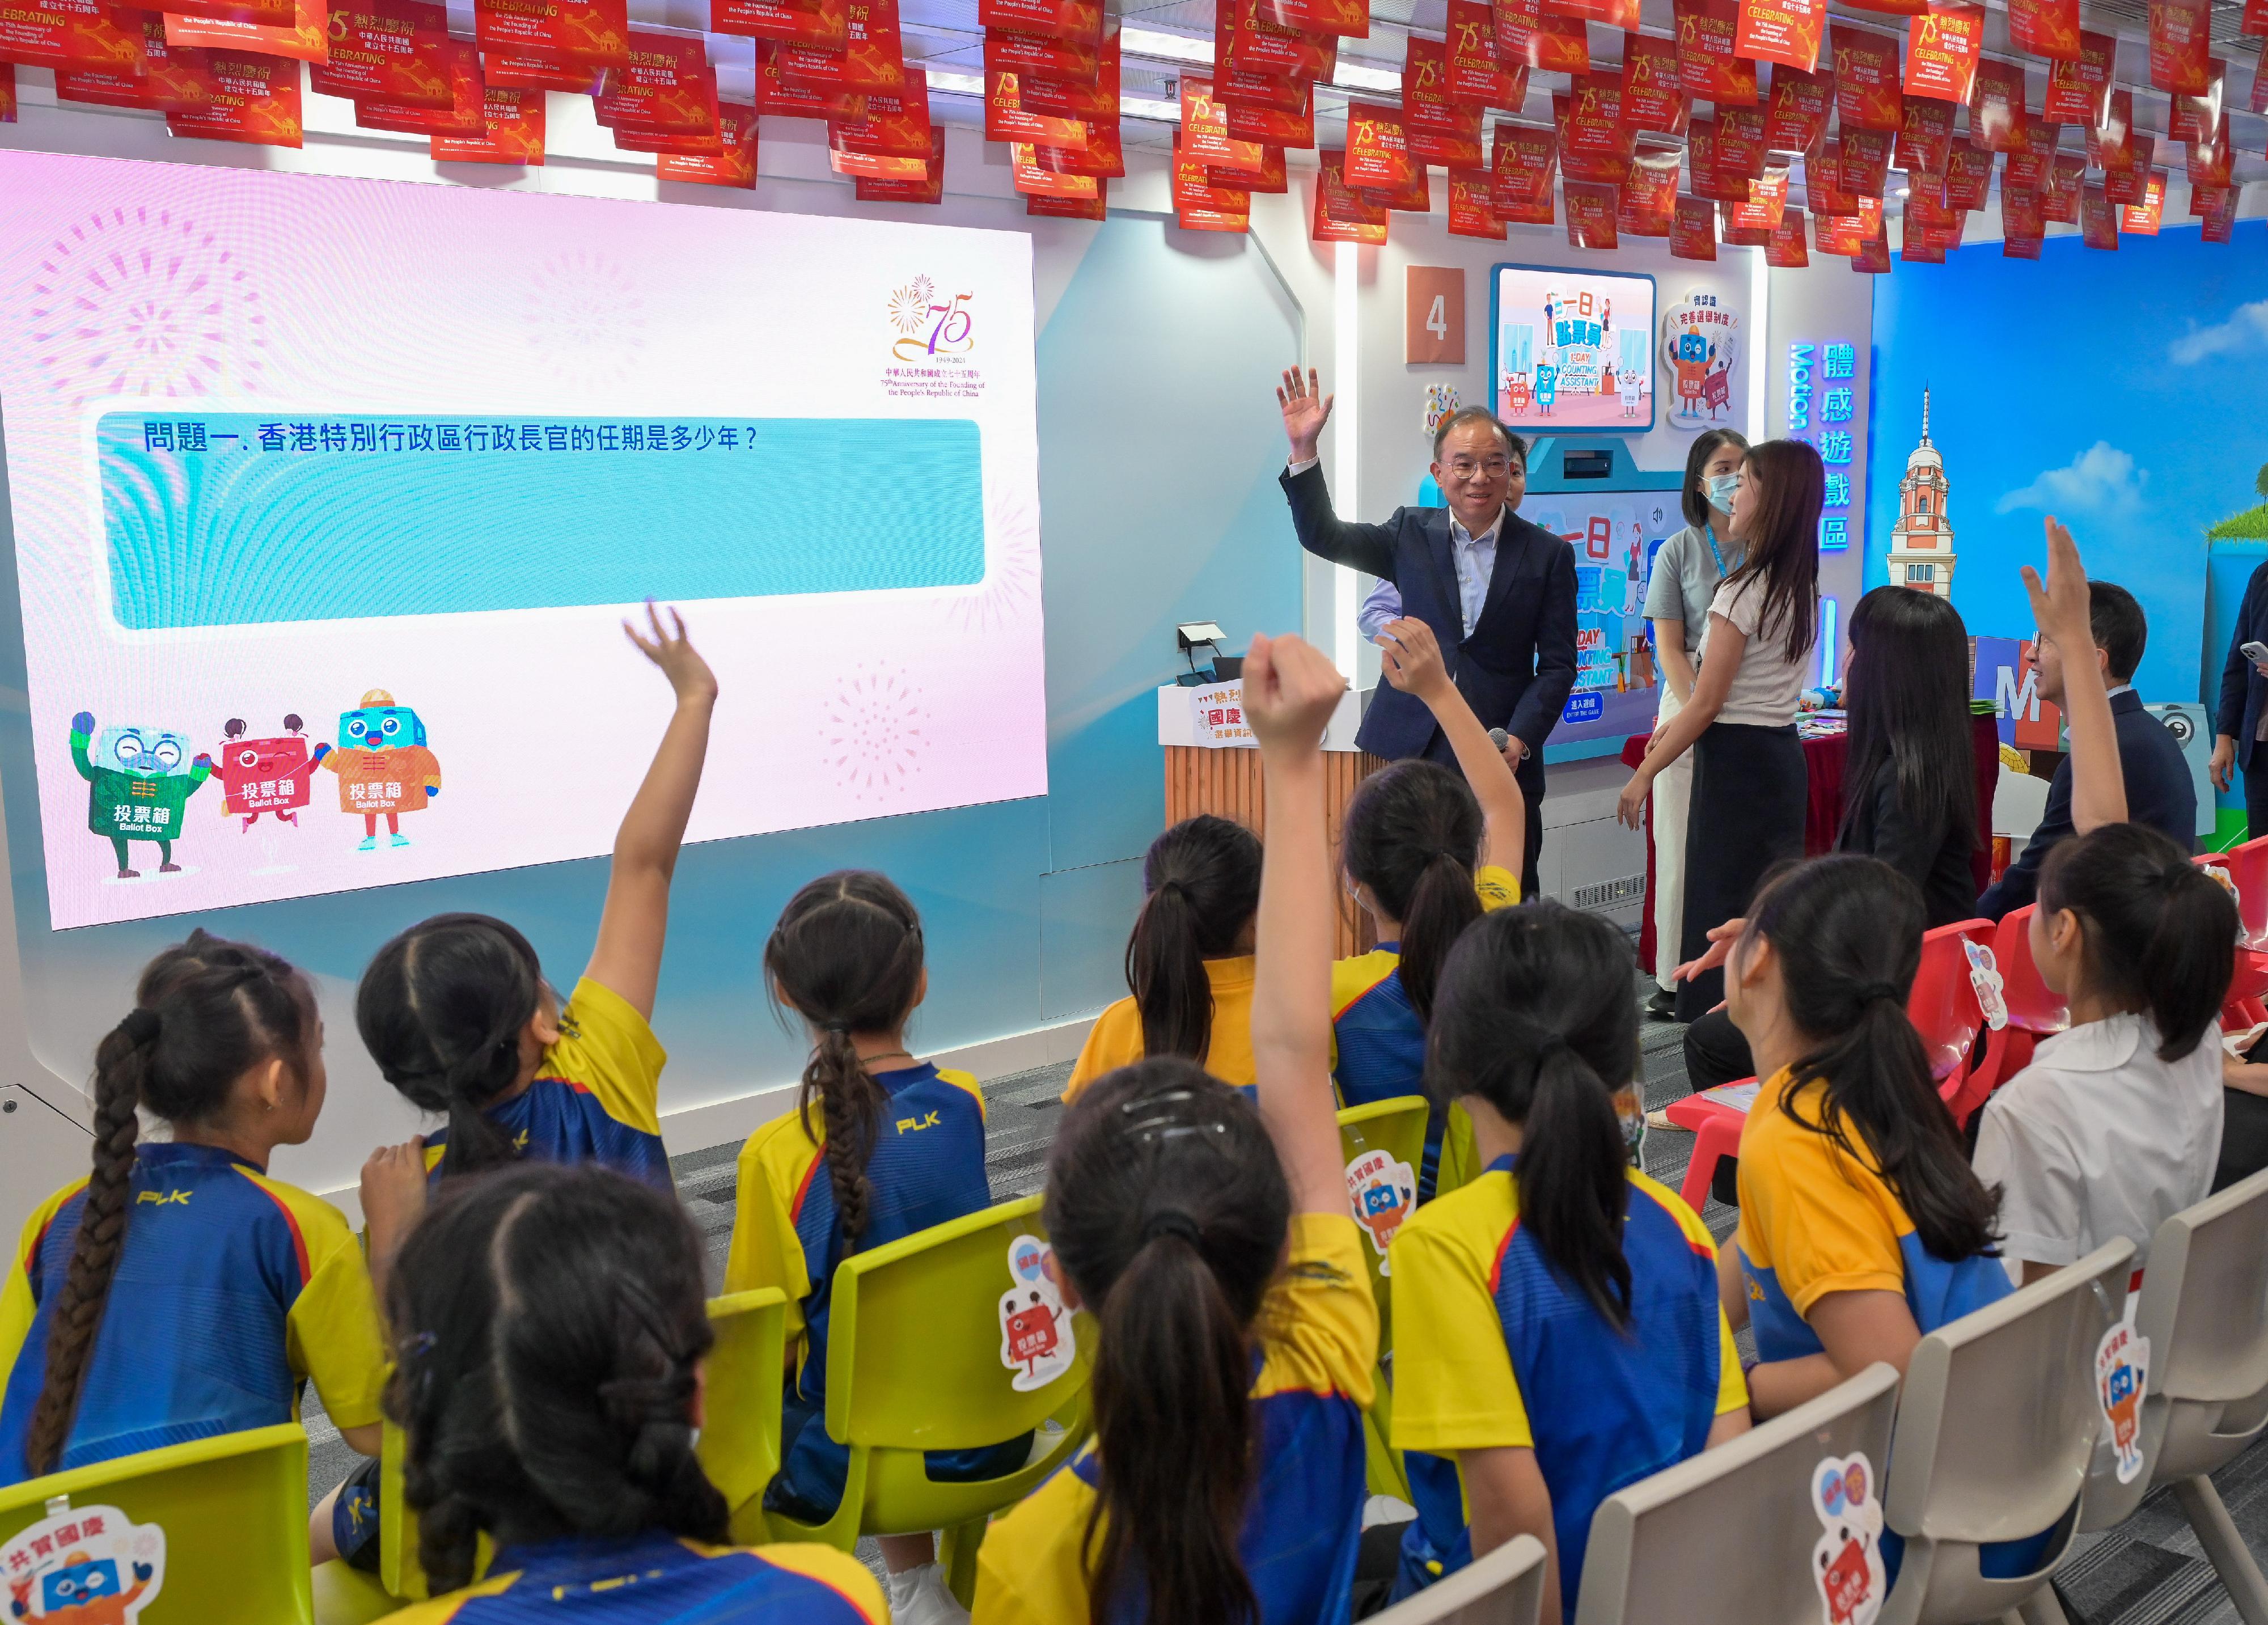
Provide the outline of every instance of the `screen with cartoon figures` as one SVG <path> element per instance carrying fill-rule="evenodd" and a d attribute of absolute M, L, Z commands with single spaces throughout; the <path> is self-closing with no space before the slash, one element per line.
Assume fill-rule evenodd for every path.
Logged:
<path fill-rule="evenodd" d="M 1491 374 L 1494 408 L 1501 420 L 1522 431 L 1565 432 L 1580 430 L 1645 431 L 1653 426 L 1655 399 L 1653 348 L 1656 288 L 1652 276 L 1498 265 L 1491 275 Z"/>
<path fill-rule="evenodd" d="M 1560 749 L 1650 732 L 1660 696 L 1643 606 L 1654 554 L 1684 523 L 1673 489 L 1531 493 L 1521 506 L 1521 516 L 1567 542 L 1574 555 L 1577 578 L 1577 679 L 1550 743 Z"/>
<path fill-rule="evenodd" d="M 0 393 L 50 918 L 59 929 L 603 854 L 660 734 L 671 694 L 619 629 L 641 599 L 676 604 L 721 682 L 711 748 L 688 839 L 713 839 L 1033 796 L 1046 791 L 1030 246 L 1022 234 L 14 152 L 0 154 Z"/>

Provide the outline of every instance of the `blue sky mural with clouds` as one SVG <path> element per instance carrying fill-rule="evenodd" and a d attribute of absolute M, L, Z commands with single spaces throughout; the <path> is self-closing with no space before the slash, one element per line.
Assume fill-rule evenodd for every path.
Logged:
<path fill-rule="evenodd" d="M 1958 561 L 1952 597 L 1972 634 L 2029 636 L 2032 622 L 2018 567 L 2043 558 L 2043 515 L 2053 512 L 2073 529 L 2092 576 L 2125 585 L 2144 603 L 2152 630 L 2137 687 L 2154 702 L 2199 697 L 2206 530 L 2257 502 L 2253 479 L 2268 458 L 2268 285 L 2261 272 L 2268 221 L 2241 221 L 2231 245 L 2205 245 L 2195 224 L 2169 223 L 2157 238 L 2126 235 L 2116 253 L 2086 249 L 2078 236 L 2049 238 L 2036 263 L 2003 259 L 1998 242 L 1956 250 L 1940 265 L 1903 265 L 1878 281 L 1873 316 L 1876 388 L 1870 470 L 1867 585 L 1881 585 L 1906 459 L 1918 439 L 1925 385 L 1932 390 L 1931 437 L 1944 456 Z"/>

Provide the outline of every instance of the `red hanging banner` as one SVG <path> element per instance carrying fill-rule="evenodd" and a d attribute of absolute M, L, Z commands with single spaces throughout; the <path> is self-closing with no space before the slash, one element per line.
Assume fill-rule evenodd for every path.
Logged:
<path fill-rule="evenodd" d="M 2228 244 L 2232 239 L 2239 190 L 2233 186 L 2220 190 L 2210 201 L 2210 211 L 2203 217 L 2202 240 L 2210 244 Z"/>
<path fill-rule="evenodd" d="M 2167 177 L 2163 169 L 2147 172 L 2139 199 L 2122 210 L 2119 222 L 2120 232 L 2152 236 L 2157 235 L 2161 219 Z"/>
<path fill-rule="evenodd" d="M 1498 61 L 1509 68 L 1576 73 L 1590 71 L 1587 29 L 1582 19 L 1542 10 L 1540 0 L 1491 0 Z"/>
<path fill-rule="evenodd" d="M 1676 200 L 1670 239 L 1670 253 L 1674 258 L 1708 262 L 1716 261 L 1716 210 L 1707 200 L 1681 195 Z"/>
<path fill-rule="evenodd" d="M 2208 138 L 2221 119 L 2226 103 L 2225 86 L 2227 62 L 2214 58 L 2208 62 L 2208 84 L 2205 92 L 2192 94 L 2176 92 L 2170 98 L 2166 138 L 2175 142 L 2191 142 Z"/>
<path fill-rule="evenodd" d="M 2051 62 L 2043 109 L 2043 116 L 2055 123 L 2099 124 L 2107 114 L 2107 105 L 2115 68 L 2116 37 L 2082 31 L 2077 55 L 2073 60 Z"/>
<path fill-rule="evenodd" d="M 2026 92 L 2024 70 L 2021 65 L 1992 59 L 1980 60 L 1973 77 L 1969 101 L 1970 144 L 1998 153 L 2020 149 L 2023 143 Z"/>
<path fill-rule="evenodd" d="M 2079 0 L 2009 0 L 2008 13 L 2011 38 L 2018 48 L 2050 61 L 2077 61 L 2080 54 L 2081 33 Z"/>
<path fill-rule="evenodd" d="M 1405 129 L 1479 140 L 1483 111 L 1477 103 L 1456 103 L 1448 94 L 1448 69 L 1446 43 L 1412 33 L 1408 36 L 1402 88 Z"/>
<path fill-rule="evenodd" d="M 1569 92 L 1562 147 L 1564 154 L 1627 157 L 1635 143 L 1623 120 L 1621 76 L 1617 73 L 1596 72 L 1572 77 Z"/>
<path fill-rule="evenodd" d="M 1940 178 L 1944 175 L 1951 145 L 1955 109 L 1948 103 L 1917 98 L 1904 103 L 1903 121 L 1896 144 L 1895 163 L 1912 174 Z"/>
<path fill-rule="evenodd" d="M 1904 90 L 1906 95 L 1928 97 L 1960 104 L 1967 101 L 1980 49 L 1985 13 L 1982 5 L 1961 4 L 1956 0 L 1934 0 L 1929 11 L 1909 21 Z"/>
<path fill-rule="evenodd" d="M 1857 216 L 1827 216 L 1817 213 L 1815 210 L 1811 217 L 1815 247 L 1820 254 L 1848 259 L 1859 253 L 1867 236 Z"/>
<path fill-rule="evenodd" d="M 1085 145 L 1086 128 L 1083 121 L 1033 112 L 1023 106 L 1019 74 L 992 70 L 986 74 L 987 89 L 984 135 L 988 141 L 1022 142 L 1061 147 L 1079 148 Z M 1197 82 L 1209 88 L 1209 80 Z"/>
<path fill-rule="evenodd" d="M 1425 214 L 1431 211 L 1430 178 L 1423 168 L 1418 167 L 1408 185 L 1397 189 L 1376 188 L 1359 188 L 1360 195 L 1372 204 L 1385 210 Z"/>
<path fill-rule="evenodd" d="M 18 104 L 14 64 L 10 62 L 0 62 L 0 123 L 13 123 L 18 121 Z"/>
<path fill-rule="evenodd" d="M 657 177 L 661 180 L 753 190 L 756 181 L 759 116 L 754 107 L 731 103 L 718 104 L 718 153 L 700 155 L 663 153 L 657 157 Z"/>
<path fill-rule="evenodd" d="M 1494 16 L 1487 0 L 1448 0 L 1447 44 L 1449 66 L 1448 94 L 1458 101 L 1517 111 L 1525 99 L 1528 70 L 1523 64 L 1507 72 L 1496 55 Z"/>
<path fill-rule="evenodd" d="M 1020 95 L 1023 107 L 1035 113 L 1092 120 L 1116 120 L 1120 113 L 1122 56 L 1118 33 L 1114 31 L 1099 51 L 1098 70 L 1091 83 L 1083 83 L 1073 77 L 1057 78 L 1030 71 L 1020 74 Z"/>
<path fill-rule="evenodd" d="M 1993 154 L 1965 143 L 1955 144 L 1950 151 L 1944 181 L 1944 195 L 1948 207 L 1965 211 L 1983 210 L 1990 193 L 1990 183 L 1996 159 Z"/>
<path fill-rule="evenodd" d="M 1683 89 L 1675 46 L 1673 42 L 1632 33 L 1624 34 L 1622 106 L 1623 117 L 1632 129 L 1675 135 L 1683 134 L 1690 114 L 1690 99 Z"/>
<path fill-rule="evenodd" d="M 1876 275 L 1887 274 L 1892 269 L 1886 235 L 1878 235 L 1864 243 L 1852 262 L 1852 268 L 1856 273 Z"/>
<path fill-rule="evenodd" d="M 2189 143 L 2185 168 L 2186 175 L 2194 191 L 2214 191 L 2226 189 L 2235 185 L 2233 171 L 2233 146 L 2227 114 L 2223 114 L 2212 137 Z"/>
<path fill-rule="evenodd" d="M 855 179 L 854 194 L 857 202 L 895 202 L 932 205 L 940 203 L 945 173 L 946 126 L 932 123 L 931 155 L 924 164 L 924 175 L 919 179 L 885 180 Z"/>
<path fill-rule="evenodd" d="M 1506 225 L 1491 210 L 1491 181 L 1486 171 L 1461 169 L 1449 172 L 1447 232 L 1452 235 L 1501 241 L 1507 236 Z"/>
<path fill-rule="evenodd" d="M 2084 187 L 2087 165 L 2083 158 L 2074 155 L 2058 155 L 2052 161 L 2048 174 L 2048 185 L 2040 196 L 2043 218 L 2049 222 L 2071 224 L 2080 224 L 2080 197 Z"/>
<path fill-rule="evenodd" d="M 1751 180 L 1762 178 L 1767 160 L 1764 111 L 1760 107 L 1731 107 L 1718 110 L 1717 167 L 1720 175 L 1744 177 Z"/>
<path fill-rule="evenodd" d="M 545 161 L 546 99 L 541 92 L 490 87 L 485 92 L 482 104 L 483 132 L 479 137 L 435 133 L 431 138 L 430 155 L 436 161 L 542 167 Z M 755 121 L 752 108 L 736 108 L 745 114 L 752 133 Z M 751 161 L 753 165 L 753 136 L 751 132 Z"/>
<path fill-rule="evenodd" d="M 905 90 L 898 93 L 868 92 L 864 117 L 828 121 L 828 145 L 836 151 L 926 159 L 931 148 L 931 123 L 925 70 L 907 70 Z"/>
<path fill-rule="evenodd" d="M 1044 36 L 1090 49 L 1101 44 L 1104 26 L 1104 10 L 1101 0 L 978 0 L 978 22 L 986 30 L 1003 30 Z"/>
<path fill-rule="evenodd" d="M 847 40 L 839 51 L 794 44 L 784 45 L 780 57 L 780 72 L 786 82 L 831 89 L 895 92 L 902 91 L 906 78 L 896 0 L 849 0 Z"/>
<path fill-rule="evenodd" d="M 1369 203 L 1344 180 L 1344 167 L 1346 155 L 1343 150 L 1329 149 L 1320 151 L 1311 227 L 1311 239 L 1319 242 L 1347 241 L 1371 246 L 1382 246 L 1387 237 L 1387 212 Z"/>
<path fill-rule="evenodd" d="M 330 11 L 330 39 L 328 62 L 311 70 L 308 87 L 319 93 L 351 99 L 375 98 L 406 105 L 441 108 L 454 105 L 451 78 L 443 59 L 448 37 L 446 6 L 424 0 L 346 0 Z"/>
<path fill-rule="evenodd" d="M 1749 59 L 1787 67 L 1808 73 L 1817 66 L 1827 13 L 1826 0 L 1742 0 L 1735 40 L 1735 53 Z"/>
<path fill-rule="evenodd" d="M 2026 114 L 2023 150 L 2009 152 L 2004 174 L 2003 188 L 2018 188 L 2043 194 L 2048 188 L 2050 172 L 2060 135 L 2060 127 L 2047 122 L 2036 114 Z"/>
<path fill-rule="evenodd" d="M 1027 217 L 1042 217 L 1101 221 L 1108 218 L 1108 181 L 1097 180 L 1097 195 L 1090 199 L 1063 198 L 1033 195 L 1026 195 L 1025 204 Z"/>
<path fill-rule="evenodd" d="M 1173 173 L 1173 195 L 1177 224 L 1181 230 L 1236 233 L 1248 232 L 1250 195 L 1246 189 L 1223 188 L 1214 184 L 1206 161 L 1192 154 L 1185 129 L 1182 140 L 1175 146 Z"/>
<path fill-rule="evenodd" d="M 1565 228 L 1569 246 L 1580 249 L 1611 250 L 1618 246 L 1616 219 L 1619 204 L 1618 188 L 1611 183 L 1567 181 L 1563 187 L 1566 218 Z"/>
<path fill-rule="evenodd" d="M 2148 0 L 2149 78 L 2153 88 L 2170 92 L 2203 94 L 2210 88 L 2210 0 Z"/>
<path fill-rule="evenodd" d="M 626 0 L 474 0 L 476 43 L 482 51 L 606 66 L 622 65 L 627 59 L 629 28 Z"/>
<path fill-rule="evenodd" d="M 1270 147 L 1262 149 L 1262 162 L 1256 171 L 1235 170 L 1215 165 L 1208 166 L 1211 185 L 1265 195 L 1285 195 L 1289 191 L 1288 173 L 1282 149 Z M 1123 157 L 1113 177 L 1123 175 Z M 1115 130 L 1112 140 L 1112 151 L 1118 151 Z"/>
<path fill-rule="evenodd" d="M 1102 180 L 1123 178 L 1126 172 L 1118 121 L 1115 118 L 1106 121 L 1090 121 L 1086 125 L 1086 139 L 1085 148 L 1063 148 L 1035 144 L 1032 147 L 1035 163 L 1056 173 Z"/>
<path fill-rule="evenodd" d="M 329 25 L 325 0 L 295 0 L 292 22 L 275 26 L 216 17 L 166 13 L 166 36 L 169 45 L 230 52 L 239 56 L 250 54 L 289 57 L 318 64 L 328 61 Z"/>
<path fill-rule="evenodd" d="M 1492 208 L 1499 217 L 1507 217 L 1517 208 L 1551 202 L 1557 163 L 1557 140 L 1554 132 L 1499 121 L 1495 124 L 1491 170 Z"/>
<path fill-rule="evenodd" d="M 1808 73 L 1785 65 L 1775 67 L 1771 73 L 1764 141 L 1772 151 L 1802 153 L 1813 151 L 1824 137 L 1829 118 L 1835 104 L 1835 81 L 1831 70 Z"/>
<path fill-rule="evenodd" d="M 443 48 L 441 61 L 453 94 L 450 106 L 440 108 L 379 98 L 363 98 L 354 102 L 357 127 L 401 133 L 441 134 L 476 137 L 485 136 L 485 85 L 481 73 L 478 52 L 471 42 L 450 40 Z M 696 52 L 701 49 L 698 40 L 693 42 Z"/>
<path fill-rule="evenodd" d="M 1207 165 L 1256 170 L 1260 165 L 1260 143 L 1233 139 L 1227 133 L 1226 110 L 1212 96 L 1211 80 L 1185 75 L 1180 83 L 1182 119 L 1175 149 L 1182 160 L 1201 168 Z"/>
<path fill-rule="evenodd" d="M 1554 13 L 1622 30 L 1635 29 L 1642 19 L 1640 0 L 1543 0 L 1543 11 L 1547 14 Z"/>
<path fill-rule="evenodd" d="M 1347 145 L 1344 156 L 1344 183 L 1354 188 L 1398 192 L 1423 173 L 1409 154 L 1406 130 L 1400 108 L 1374 104 L 1350 101 L 1347 111 Z"/>
<path fill-rule="evenodd" d="M 191 112 L 206 106 L 213 83 L 202 66 L 202 54 L 189 47 L 173 51 L 165 40 L 163 15 L 144 11 L 140 15 L 144 49 L 138 72 L 127 66 L 54 70 L 57 101 L 170 112 Z"/>
<path fill-rule="evenodd" d="M 2155 153 L 2155 136 L 2131 131 L 2127 148 L 2132 162 L 2122 167 L 2105 169 L 2103 185 L 2106 196 L 2114 204 L 2124 208 L 2142 203 Z"/>
<path fill-rule="evenodd" d="M 1883 195 L 1893 138 L 1884 132 L 1864 130 L 1845 130 L 1841 143 L 1841 179 L 1845 189 L 1864 197 L 1881 199 Z"/>
<path fill-rule="evenodd" d="M 1225 66 L 1233 70 L 1312 81 L 1329 79 L 1336 68 L 1337 36 L 1305 33 L 1276 26 L 1263 15 L 1259 0 L 1217 0 L 1216 70 L 1225 65 L 1218 49 L 1220 15 L 1227 15 L 1229 48 Z M 1485 22 L 1486 0 L 1469 0 L 1480 7 Z"/>
<path fill-rule="evenodd" d="M 711 0 L 711 32 L 840 49 L 848 42 L 848 0 Z"/>
<path fill-rule="evenodd" d="M 1617 220 L 1618 232 L 1641 238 L 1665 239 L 1670 237 L 1675 217 L 1682 155 L 1678 150 L 1646 147 L 1638 150 L 1631 162 L 1629 180 L 1620 188 Z"/>
<path fill-rule="evenodd" d="M 1226 114 L 1226 132 L 1232 139 L 1256 142 L 1281 148 L 1308 150 L 1315 145 L 1314 119 L 1311 105 L 1297 114 L 1230 107 Z"/>
<path fill-rule="evenodd" d="M 1727 226 L 1743 232 L 1771 232 L 1777 228 L 1786 206 L 1789 182 L 1788 169 L 1783 165 L 1769 165 L 1761 177 L 1751 182 L 1749 200 L 1729 205 L 1727 216 Z"/>
<path fill-rule="evenodd" d="M 210 82 L 206 100 L 199 109 L 166 113 L 167 128 L 173 135 L 236 143 L 298 148 L 302 144 L 300 60 L 247 53 L 216 52 L 195 61 Z"/>
<path fill-rule="evenodd" d="M 594 113 L 600 125 L 628 128 L 635 133 L 717 136 L 718 131 L 714 72 L 709 67 L 701 38 L 633 29 L 630 36 L 627 63 L 608 70 L 601 91 L 594 99 Z"/>
<path fill-rule="evenodd" d="M 1261 16 L 1278 26 L 1307 33 L 1343 37 L 1367 37 L 1369 24 L 1367 0 L 1261 0 Z"/>
<path fill-rule="evenodd" d="M 1852 217 L 1859 213 L 1860 201 L 1856 194 L 1845 188 L 1841 180 L 1840 142 L 1830 139 L 1816 152 L 1805 158 L 1805 191 L 1807 202 L 1815 219 Z"/>
<path fill-rule="evenodd" d="M 1804 210 L 1791 205 L 1785 210 L 1766 246 L 1767 265 L 1776 268 L 1805 268 L 1809 263 L 1806 238 Z"/>
<path fill-rule="evenodd" d="M 1851 26 L 1838 20 L 1830 28 L 1837 120 L 1843 130 L 1867 129 L 1894 132 L 1901 128 L 1903 99 L 1899 44 L 1896 37 Z"/>
<path fill-rule="evenodd" d="M 2004 234 L 2007 238 L 2039 239 L 2044 235 L 2044 221 L 2040 194 L 2029 188 L 2004 187 L 2002 195 L 2002 217 Z"/>
<path fill-rule="evenodd" d="M 989 71 L 1013 72 L 1022 77 L 1044 77 L 1054 81 L 1093 85 L 1101 77 L 1101 62 L 1100 48 L 1070 43 L 1042 35 L 998 31 L 987 33 L 983 48 L 983 67 Z"/>
<path fill-rule="evenodd" d="M 1736 55 L 1735 45 L 1741 18 L 1741 0 L 1673 0 L 1681 85 L 1690 97 L 1712 101 L 1717 107 L 1755 105 L 1759 96 L 1756 63 Z"/>

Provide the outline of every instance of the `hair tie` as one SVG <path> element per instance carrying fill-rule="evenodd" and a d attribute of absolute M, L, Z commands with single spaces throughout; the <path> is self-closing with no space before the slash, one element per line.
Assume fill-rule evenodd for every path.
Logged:
<path fill-rule="evenodd" d="M 138 1046 L 144 1046 L 156 1042 L 162 1031 L 162 1020 L 156 1011 L 145 1007 L 136 1006 L 119 1023 L 119 1028 L 129 1041 Z"/>
<path fill-rule="evenodd" d="M 1888 1001 L 1903 1004 L 1904 1000 L 1895 984 L 1885 981 L 1876 981 L 1862 984 L 1856 992 L 1860 1004 L 1870 1004 L 1879 1001 Z"/>
<path fill-rule="evenodd" d="M 830 1021 L 824 1024 L 822 1029 L 825 1034 L 848 1036 L 851 1030 L 848 1023 L 841 1021 Z"/>
<path fill-rule="evenodd" d="M 1185 1212 L 1176 1209 L 1164 1209 L 1153 1212 L 1144 1219 L 1140 1232 L 1140 1239 L 1143 1246 L 1167 1235 L 1179 1237 L 1195 1248 L 1202 1249 L 1203 1242 L 1202 1232 L 1194 1218 Z"/>
<path fill-rule="evenodd" d="M 1468 860 L 1453 850 L 1444 848 L 1438 848 L 1431 850 L 1426 857 L 1428 864 L 1446 859 L 1459 864 L 1462 867 Z"/>

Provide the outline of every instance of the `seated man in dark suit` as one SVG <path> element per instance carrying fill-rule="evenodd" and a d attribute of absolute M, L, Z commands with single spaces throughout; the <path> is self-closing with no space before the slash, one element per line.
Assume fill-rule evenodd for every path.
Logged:
<path fill-rule="evenodd" d="M 1522 897 L 1536 895 L 1543 783 L 1541 748 L 1560 716 L 1576 677 L 1576 575 L 1569 544 L 1516 515 L 1526 485 L 1526 445 L 1487 411 L 1472 408 L 1449 415 L 1436 430 L 1432 473 L 1447 498 L 1447 509 L 1398 507 L 1384 524 L 1351 523 L 1336 516 L 1317 459 L 1317 441 L 1330 410 L 1312 371 L 1304 378 L 1293 370 L 1277 392 L 1292 452 L 1282 482 L 1303 549 L 1395 583 L 1404 614 L 1424 621 L 1434 633 L 1454 683 L 1484 725 L 1506 731 L 1506 751 L 1528 806 Z M 1454 754 L 1425 705 L 1411 695 L 1381 683 L 1356 736 L 1360 748 L 1389 761 L 1424 757 L 1454 768 Z"/>
<path fill-rule="evenodd" d="M 2197 807 L 2194 782 L 2179 746 L 2163 724 L 2146 711 L 2131 680 L 2146 649 L 2146 617 L 2132 594 L 2114 584 L 2089 582 L 2093 653 L 2104 672 L 2115 727 L 2130 821 L 2151 826 L 2174 840 L 2183 850 L 2195 851 Z M 1978 901 L 1978 915 L 1996 920 L 2036 901 L 2039 869 L 2051 848 L 2075 833 L 2071 812 L 2071 768 L 2067 759 L 2056 770 L 2043 817 L 2022 853 Z M 2060 707 L 2064 699 L 2063 662 L 2069 655 L 2043 638 L 2035 646 L 2039 697 Z"/>

